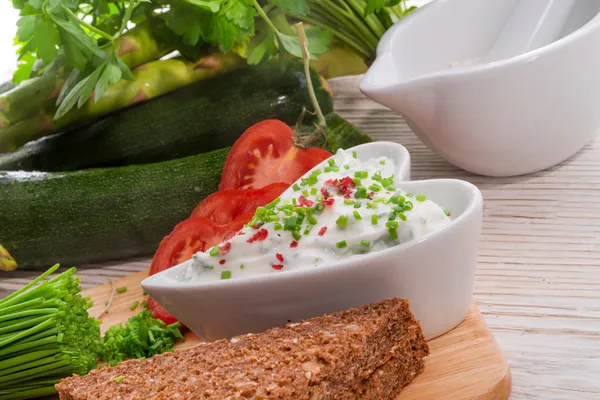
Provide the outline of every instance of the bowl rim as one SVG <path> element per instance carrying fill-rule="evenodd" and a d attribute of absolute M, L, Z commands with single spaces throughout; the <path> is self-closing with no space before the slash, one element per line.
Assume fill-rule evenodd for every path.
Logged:
<path fill-rule="evenodd" d="M 335 274 L 364 263 L 370 259 L 384 257 L 392 253 L 402 253 L 414 247 L 451 233 L 456 226 L 473 217 L 482 206 L 483 202 L 483 196 L 477 187 L 471 183 L 463 180 L 443 178 L 413 181 L 404 181 L 400 184 L 409 185 L 417 185 L 443 183 L 451 183 L 462 187 L 467 190 L 468 194 L 467 204 L 463 212 L 449 224 L 436 231 L 431 232 L 416 240 L 412 240 L 374 252 L 355 255 L 332 262 L 317 268 L 304 268 L 291 270 L 275 274 L 263 274 L 233 279 L 204 281 L 200 280 L 184 281 L 177 281 L 170 276 L 163 280 L 166 275 L 172 275 L 185 268 L 194 261 L 191 259 L 144 279 L 141 284 L 149 293 L 154 290 L 173 289 L 177 290 L 226 289 L 271 282 L 277 282 L 288 279 L 298 279 L 327 274 Z M 348 152 L 362 147 L 379 143 L 386 146 L 394 145 L 399 146 L 406 150 L 402 145 L 392 142 L 381 141 L 364 144 L 347 149 Z M 313 168 L 318 168 L 328 160 L 324 161 Z M 311 168 L 303 177 L 311 173 Z"/>
<path fill-rule="evenodd" d="M 483 74 L 507 67 L 532 62 L 539 59 L 552 51 L 562 49 L 578 39 L 589 35 L 600 26 L 600 12 L 587 22 L 569 34 L 553 42 L 533 50 L 514 56 L 483 64 L 464 66 L 460 68 L 448 68 L 424 74 L 408 80 L 385 85 L 377 86 L 377 90 L 384 90 L 386 89 L 417 84 L 424 80 L 435 79 L 442 79 L 464 78 L 465 75 L 474 74 Z M 410 22 L 414 19 L 425 17 L 419 15 L 423 10 L 442 6 L 449 0 L 437 0 L 429 3 L 398 21 L 384 34 L 377 47 L 376 54 L 376 58 L 373 63 L 377 63 L 377 58 L 381 58 L 386 57 L 392 54 L 390 43 L 400 34 L 405 24 Z M 360 87 L 361 91 L 368 92 L 373 88 L 364 86 L 363 81 L 367 81 L 366 77 L 370 71 L 366 71 L 361 82 Z"/>

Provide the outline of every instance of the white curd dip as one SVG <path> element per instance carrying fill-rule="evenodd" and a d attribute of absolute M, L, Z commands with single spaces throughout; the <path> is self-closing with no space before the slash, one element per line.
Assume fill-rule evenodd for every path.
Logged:
<path fill-rule="evenodd" d="M 282 272 L 290 270 L 319 267 L 352 255 L 376 251 L 413 240 L 440 229 L 450 223 L 449 213 L 440 206 L 419 194 L 406 193 L 395 186 L 401 183 L 394 180 L 395 165 L 391 159 L 383 157 L 360 161 L 353 152 L 340 150 L 328 162 L 324 168 L 314 170 L 309 176 L 298 181 L 281 197 L 265 207 L 259 207 L 253 220 L 234 237 L 207 251 L 196 253 L 184 276 L 183 280 L 219 280 Z"/>

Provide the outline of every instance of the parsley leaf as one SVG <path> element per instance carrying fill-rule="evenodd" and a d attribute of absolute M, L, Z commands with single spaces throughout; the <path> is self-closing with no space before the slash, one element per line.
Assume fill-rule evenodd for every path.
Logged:
<path fill-rule="evenodd" d="M 33 36 L 36 25 L 41 19 L 41 15 L 37 14 L 32 15 L 28 15 L 21 17 L 17 22 L 17 26 L 18 28 L 17 32 L 17 36 L 18 40 L 22 42 L 26 42 L 30 40 Z"/>
<path fill-rule="evenodd" d="M 41 18 L 35 24 L 34 30 L 30 41 L 32 50 L 36 52 L 46 65 L 51 62 L 53 58 L 57 56 L 58 52 L 57 47 L 60 43 L 59 33 L 54 24 L 48 20 Z"/>
<path fill-rule="evenodd" d="M 222 3 L 218 0 L 184 0 L 184 1 L 201 9 L 204 9 L 212 13 L 216 13 L 220 10 L 221 4 Z"/>
<path fill-rule="evenodd" d="M 36 60 L 36 57 L 30 53 L 26 53 L 19 57 L 17 70 L 13 73 L 13 82 L 18 84 L 19 83 L 30 78 L 31 72 L 34 64 Z"/>
<path fill-rule="evenodd" d="M 100 74 L 104 71 L 105 63 L 87 76 L 79 81 L 68 93 L 64 98 L 59 107 L 54 118 L 57 119 L 61 117 L 72 108 L 77 103 L 79 108 L 88 99 L 99 78 Z"/>

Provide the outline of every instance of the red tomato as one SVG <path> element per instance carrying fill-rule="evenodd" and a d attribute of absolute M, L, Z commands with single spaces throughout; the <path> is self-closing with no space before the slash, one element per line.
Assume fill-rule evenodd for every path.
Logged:
<path fill-rule="evenodd" d="M 190 216 L 195 217 L 205 217 L 220 225 L 227 224 L 242 214 L 249 212 L 254 213 L 257 207 L 266 205 L 281 195 L 289 186 L 287 183 L 274 183 L 259 189 L 241 190 L 225 190 L 216 192 L 209 196 L 197 206 Z"/>
<path fill-rule="evenodd" d="M 328 151 L 320 148 L 302 148 L 294 145 L 294 132 L 288 125 L 278 120 L 266 120 L 258 123 L 246 130 L 234 144 L 227 158 L 220 184 L 220 190 L 261 188 L 275 182 L 283 182 L 290 185 L 316 165 L 332 155 Z"/>
<path fill-rule="evenodd" d="M 236 234 L 246 224 L 253 218 L 255 209 L 238 216 L 227 224 L 219 225 L 204 217 L 191 217 L 178 224 L 171 233 L 162 240 L 153 258 L 149 275 L 155 274 L 190 259 L 194 253 L 205 250 L 220 243 Z M 178 320 L 152 298 L 148 296 L 147 303 L 153 317 L 161 320 L 168 324 L 174 323 Z"/>

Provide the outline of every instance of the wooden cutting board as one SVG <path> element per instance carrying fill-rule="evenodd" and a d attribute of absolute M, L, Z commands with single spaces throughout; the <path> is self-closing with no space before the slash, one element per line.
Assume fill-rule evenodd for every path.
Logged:
<path fill-rule="evenodd" d="M 486 323 L 480 313 L 477 305 L 473 303 L 468 316 L 459 326 L 450 332 L 429 342 L 431 353 L 427 359 L 424 372 L 402 391 L 397 400 L 503 400 L 509 397 L 511 390 L 511 371 Z M 103 321 L 101 328 L 103 333 L 110 326 L 119 322 L 123 323 L 141 310 L 141 306 L 132 311 L 130 307 L 136 301 L 142 302 L 145 298 L 140 283 L 147 275 L 147 270 L 114 281 L 115 287 L 127 286 L 127 292 L 120 294 L 115 294 L 110 309 L 101 317 Z M 104 309 L 112 291 L 111 282 L 84 291 L 82 295 L 91 297 L 95 305 L 90 310 L 90 315 L 97 316 Z M 185 341 L 177 345 L 178 348 L 190 347 L 201 341 L 196 335 L 188 331 L 185 335 Z"/>

